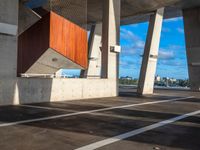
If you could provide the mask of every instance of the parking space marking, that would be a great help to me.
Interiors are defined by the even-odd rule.
[[[190,113],[184,114],[180,116],[175,117],[167,120],[156,123],[145,127],[138,129],[122,134],[116,136],[100,141],[84,146],[76,149],[74,150],[94,150],[110,144],[126,139],[140,134],[157,128],[170,124],[183,119],[196,115],[200,114],[200,110],[196,111]]]
[[[90,114],[98,112],[106,111],[116,109],[127,108],[137,106],[147,105],[154,104],[170,102],[182,100],[193,98],[195,97],[193,96],[189,96],[191,97],[178,98],[174,99],[164,100],[157,101],[147,102],[136,104],[125,105],[112,107],[104,108],[93,110],[83,111],[71,113],[59,115],[50,116],[48,117],[44,117],[33,119],[31,119],[19,121],[7,123],[4,123],[0,124],[0,127],[12,126],[21,124],[28,123],[43,121],[49,120],[62,118],[67,117],[79,115],[86,114]]]
[[[63,111],[67,111],[70,112],[68,110],[60,108],[54,107],[48,107],[44,106],[46,107],[42,106],[28,105],[21,104],[20,106],[19,104],[19,106],[31,108],[43,109],[50,110],[54,110]]]
[[[176,101],[184,99],[194,98],[194,96],[190,96],[190,97],[179,98],[175,98],[167,100],[154,101],[150,102],[146,102],[137,104],[138,103],[134,104],[122,105],[126,108],[127,107],[137,106],[140,105],[138,106],[143,105],[154,104],[154,102],[158,103],[165,102]],[[39,106],[29,104],[25,105],[27,104],[22,104],[18,106],[33,108],[41,109],[52,110],[65,111],[69,111],[66,109],[55,107]],[[100,105],[106,108],[112,108],[114,109],[119,107],[122,108],[122,106],[108,107],[108,105]],[[66,104],[68,103],[64,103],[62,104]],[[94,104],[96,103],[91,103]],[[104,109],[103,107],[102,109]],[[99,110],[98,108],[97,110]]]

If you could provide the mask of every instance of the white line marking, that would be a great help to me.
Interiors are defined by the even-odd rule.
[[[44,117],[35,119],[31,119],[20,121],[12,122],[8,123],[4,123],[0,124],[0,127],[3,127],[17,125],[27,123],[43,121],[55,119],[66,117],[79,115],[86,114],[90,114],[92,113],[106,111],[116,109],[126,108],[136,106],[147,105],[161,103],[171,102],[181,100],[187,99],[194,98],[194,96],[190,96],[192,97],[179,98],[167,100],[162,100],[158,101],[148,102],[136,104],[127,105],[119,106],[112,107],[99,109],[86,111],[77,112],[73,113],[58,115],[56,115],[48,117]]]
[[[115,109],[119,107],[121,108],[124,107],[126,108],[127,107],[137,106],[140,105],[138,106],[143,105],[154,104],[154,102],[158,103],[165,102],[175,101],[185,99],[194,98],[194,96],[192,96],[190,97],[179,98],[168,100],[163,100],[157,101],[153,101],[153,104],[152,102],[142,103],[136,104],[132,104],[120,106],[113,107],[109,107],[109,109],[112,108],[110,109]],[[38,106],[33,105],[29,105],[21,104],[22,105],[18,105],[24,107],[36,108],[40,109],[53,110],[63,111],[67,111],[70,112],[67,110],[62,108],[54,107]],[[101,105],[103,108],[103,106],[107,108],[109,106],[107,105]],[[91,104],[96,104],[94,103],[88,103]],[[101,109],[96,109],[99,110],[101,111]],[[68,103],[64,103],[63,104],[67,104]],[[62,104],[62,103],[60,103],[58,104]]]
[[[77,149],[74,150],[94,150],[101,147],[117,142],[137,135],[154,129],[160,127],[167,125],[172,123],[186,118],[192,116],[199,114],[200,114],[200,110],[193,112],[176,117],[163,121],[150,125],[145,127],[128,132],[120,135],[116,136],[100,141],[84,146]]]
[[[19,106],[31,108],[36,108],[41,109],[52,110],[65,111],[70,112],[68,110],[60,108],[54,107],[48,107],[44,106],[46,107],[41,106],[29,105],[24,105],[23,104],[19,105]]]

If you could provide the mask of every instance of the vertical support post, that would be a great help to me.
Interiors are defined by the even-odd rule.
[[[0,10],[0,55],[0,77],[2,76],[6,78],[11,77],[16,77],[17,59],[17,41],[18,21],[18,14],[19,2],[18,0],[12,1],[14,0],[2,0],[1,3],[2,4],[3,4]]]
[[[183,10],[184,26],[185,30],[186,48],[187,52],[188,68],[190,84],[191,90],[196,91],[200,91],[200,8],[193,8],[191,9]]]
[[[113,79],[118,80],[119,60],[119,54],[111,52],[110,49],[111,46],[119,45],[120,27],[120,14],[121,4],[121,0],[103,0],[103,15],[102,34],[102,64],[101,77],[104,78],[109,78]]]
[[[158,54],[162,26],[164,12],[164,8],[160,8],[154,13],[156,14],[151,15],[149,25],[148,33],[146,42],[144,52],[142,63],[142,67],[141,68],[139,81],[138,88],[137,92],[140,94],[153,94],[154,84],[156,70]]]
[[[81,72],[82,75],[81,76],[85,78],[100,78],[101,74],[101,57],[102,35],[102,23],[97,23],[99,24],[96,24],[91,27],[89,41],[88,46],[89,44],[89,55],[88,53],[89,58],[88,65],[88,69]]]
[[[0,16],[0,101],[2,104],[5,103],[15,103],[14,98],[15,100],[15,97],[14,93],[16,90],[16,83],[17,63],[17,40],[18,24],[19,0],[1,0]]]

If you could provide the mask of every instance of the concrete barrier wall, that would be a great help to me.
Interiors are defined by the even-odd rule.
[[[116,80],[108,79],[49,79],[29,78],[18,78],[14,79],[9,79],[1,80],[0,87],[0,105],[19,104],[31,103],[44,102],[50,102],[70,100],[75,100],[92,98],[109,97],[117,96],[118,91],[116,83]]]

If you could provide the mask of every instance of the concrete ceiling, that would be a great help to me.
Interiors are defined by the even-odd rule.
[[[138,23],[139,22],[148,21],[149,15],[157,9],[162,7],[166,7],[165,14],[165,18],[169,18],[176,17],[181,15],[181,10],[200,6],[200,0],[121,0],[121,23],[124,24]],[[102,0],[88,0],[88,22],[92,23],[97,21],[97,22],[102,20]]]
[[[148,21],[149,15],[153,13],[156,9],[163,7],[165,7],[166,8],[165,13],[165,18],[170,18],[174,17],[181,16],[181,10],[200,6],[200,0],[121,0],[121,23],[124,24],[128,24],[141,22]],[[87,0],[88,2],[88,14],[87,19],[89,24],[91,24],[97,22],[101,22],[102,18],[102,6],[103,0]],[[42,1],[48,1],[46,0],[22,0],[23,2],[32,1],[35,5],[39,6],[40,5],[36,3],[42,3]],[[76,2],[80,0],[74,0],[74,5],[78,3]],[[60,1],[58,0],[51,0],[54,1]]]

